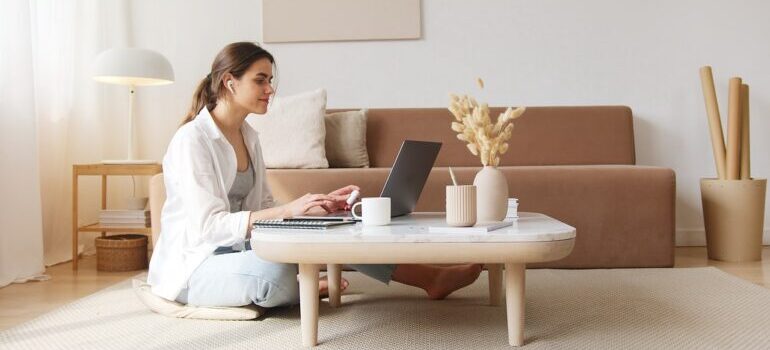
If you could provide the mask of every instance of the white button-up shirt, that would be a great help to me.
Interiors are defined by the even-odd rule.
[[[243,212],[230,213],[228,195],[237,173],[237,159],[233,148],[216,125],[207,108],[203,108],[196,118],[178,129],[171,141],[163,161],[164,180],[167,198],[162,209],[161,220],[161,231],[150,262],[148,280],[154,294],[170,300],[175,300],[182,290],[186,288],[192,272],[220,246],[231,246],[244,243],[251,212],[274,206],[273,197],[267,185],[265,168],[257,133],[251,126],[244,122],[241,129],[256,174],[254,186],[243,202]]]

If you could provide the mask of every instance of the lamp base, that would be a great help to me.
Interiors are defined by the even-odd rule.
[[[136,160],[130,159],[132,160],[125,159],[127,160],[101,160],[102,164],[114,165],[125,164],[158,164],[158,162],[154,160]]]

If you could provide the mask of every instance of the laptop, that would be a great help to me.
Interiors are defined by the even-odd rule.
[[[414,209],[436,159],[442,144],[437,142],[405,140],[402,144],[379,197],[391,197],[391,216],[396,217],[411,213]],[[318,216],[295,216],[296,219],[317,220],[355,220],[350,211],[339,211]]]

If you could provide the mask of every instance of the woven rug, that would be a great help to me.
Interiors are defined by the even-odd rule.
[[[553,270],[527,270],[525,349],[593,348],[598,349],[705,349],[770,348],[770,291],[712,268],[679,269]],[[0,348],[25,349],[91,348],[96,349],[179,349],[196,348],[259,349],[301,349],[299,306],[271,310],[259,319],[252,321],[209,321],[172,319],[149,312],[133,294],[128,280],[30,321],[0,333]],[[354,272],[347,272],[343,275],[351,282],[350,290],[343,298],[343,307],[334,310],[324,301],[320,304],[319,348],[338,349],[508,349],[505,308],[488,306],[486,273],[475,283],[442,301],[428,301],[419,290],[394,283],[387,286]]]

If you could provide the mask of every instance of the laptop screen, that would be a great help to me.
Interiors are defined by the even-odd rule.
[[[414,209],[436,159],[442,144],[437,142],[405,140],[402,144],[395,161],[386,181],[380,197],[391,197],[391,216],[398,216],[411,213]]]

